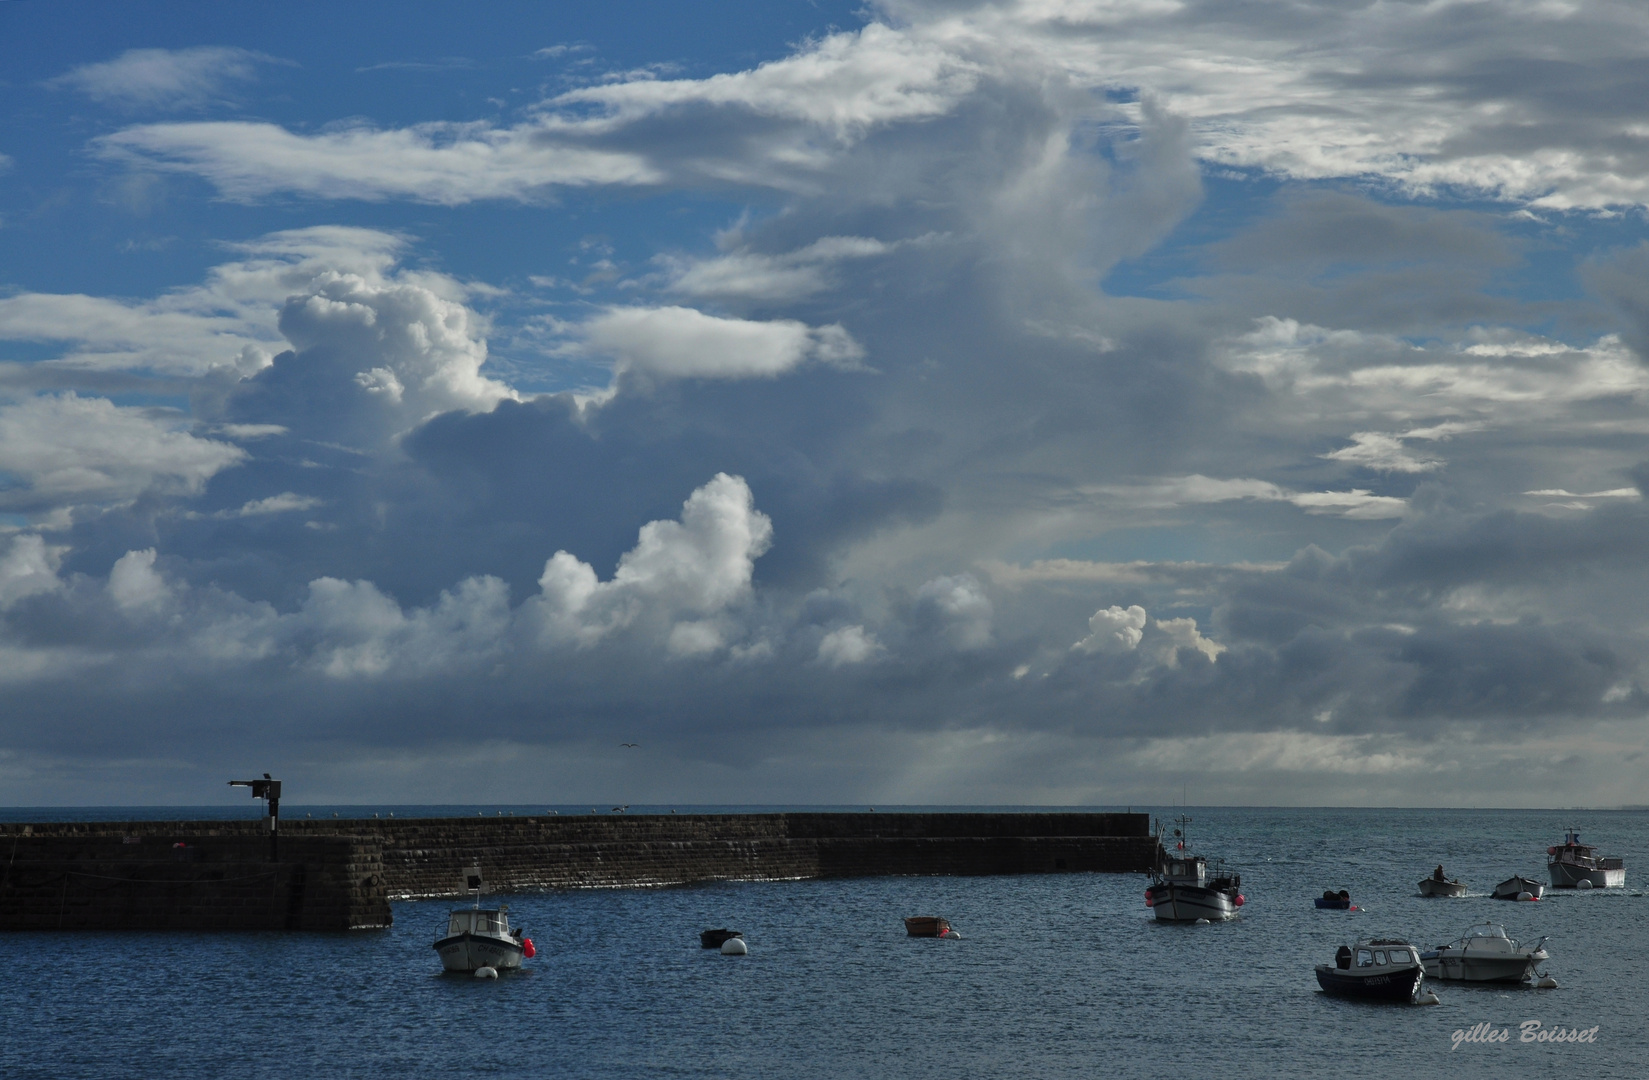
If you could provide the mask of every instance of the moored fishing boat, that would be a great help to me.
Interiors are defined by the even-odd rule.
[[[1329,994],[1366,1000],[1405,1003],[1413,1002],[1424,978],[1424,970],[1413,946],[1403,939],[1367,939],[1356,942],[1355,948],[1343,944],[1336,952],[1334,964],[1317,965],[1315,971],[1320,987]]]
[[[1596,856],[1593,846],[1581,844],[1577,830],[1566,830],[1565,843],[1547,848],[1549,858],[1548,869],[1553,887],[1561,888],[1604,888],[1623,887],[1625,883],[1623,859]]]
[[[1240,875],[1225,872],[1219,860],[1211,874],[1206,857],[1188,852],[1187,827],[1192,819],[1182,816],[1177,821],[1175,850],[1165,855],[1146,892],[1146,905],[1152,907],[1156,920],[1166,922],[1220,921],[1232,918],[1246,901],[1240,892]]]

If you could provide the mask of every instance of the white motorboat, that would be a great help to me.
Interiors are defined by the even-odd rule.
[[[1459,939],[1421,954],[1427,978],[1473,982],[1528,982],[1536,975],[1536,966],[1550,957],[1544,949],[1545,936],[1532,946],[1525,946],[1508,936],[1502,925],[1486,922],[1470,927]]]
[[[1577,830],[1571,829],[1566,831],[1564,844],[1548,848],[1548,868],[1552,884],[1555,888],[1602,888],[1623,887],[1625,883],[1623,859],[1597,856],[1592,846],[1581,844]]]
[[[534,955],[534,945],[524,931],[512,931],[509,924],[507,904],[495,909],[481,909],[478,903],[484,884],[478,867],[465,872],[468,890],[476,894],[474,907],[451,910],[446,932],[432,944],[439,954],[445,971],[473,973],[488,967],[495,972],[520,969],[523,959]]]
[[[1232,918],[1245,901],[1240,892],[1240,875],[1224,873],[1223,863],[1217,861],[1211,875],[1206,857],[1189,853],[1186,834],[1190,819],[1182,816],[1177,822],[1175,851],[1166,854],[1146,892],[1146,901],[1158,921],[1169,922],[1221,921]]]
[[[1525,897],[1539,901],[1544,895],[1545,887],[1543,883],[1516,875],[1496,885],[1491,893],[1492,899],[1517,900]]]

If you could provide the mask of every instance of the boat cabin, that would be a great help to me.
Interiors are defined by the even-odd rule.
[[[1336,967],[1342,970],[1394,967],[1411,967],[1420,963],[1414,947],[1405,942],[1390,940],[1358,942],[1356,949],[1342,945],[1335,955]]]
[[[507,913],[501,910],[460,909],[451,911],[448,934],[449,937],[468,933],[491,936],[508,936],[510,932]]]
[[[1581,843],[1577,830],[1566,830],[1564,845],[1548,847],[1548,854],[1557,862],[1571,865],[1590,870],[1601,869],[1623,869],[1625,863],[1619,858],[1603,858],[1595,855],[1593,846]]]
[[[1187,856],[1181,855],[1165,860],[1162,876],[1165,880],[1174,884],[1190,885],[1198,887],[1207,887],[1207,870],[1206,859],[1201,856]]]

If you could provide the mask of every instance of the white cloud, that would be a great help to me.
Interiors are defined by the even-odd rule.
[[[1350,436],[1353,445],[1322,455],[1325,459],[1340,461],[1377,471],[1408,473],[1422,473],[1436,470],[1443,465],[1439,460],[1417,457],[1403,445],[1403,435],[1375,432],[1356,432]]]
[[[1134,650],[1142,639],[1148,616],[1145,608],[1135,605],[1125,608],[1114,606],[1096,611],[1089,621],[1089,634],[1071,647],[1085,652],[1126,652]]]
[[[1458,189],[1554,209],[1649,204],[1649,179],[1635,164],[1642,135],[1632,114],[1608,107],[1632,86],[1614,71],[1634,63],[1649,32],[1641,7],[1623,3],[1589,4],[1585,20],[1518,0],[1463,4],[1304,5],[1286,26],[1260,8],[1207,17],[1201,6],[1150,0],[1084,3],[1006,2],[962,7],[884,0],[880,22],[811,40],[783,59],[702,79],[658,79],[654,73],[624,74],[550,98],[532,121],[504,129],[477,122],[297,135],[266,123],[137,126],[107,138],[102,145],[155,167],[200,173],[234,199],[288,191],[329,198],[398,198],[447,203],[493,198],[530,198],[549,185],[650,184],[684,180],[809,186],[851,146],[879,128],[947,117],[985,88],[1009,82],[1036,88],[1061,107],[1113,125],[1141,124],[1142,105],[1105,103],[1104,91],[1127,88],[1189,122],[1194,153],[1205,163],[1303,179],[1373,176],[1421,193]],[[661,117],[682,128],[698,113],[719,113],[762,125],[761,138],[636,146],[631,131]],[[1605,73],[1595,82],[1564,91],[1514,65],[1532,40],[1543,42],[1545,60]],[[1494,14],[1473,22],[1463,12],[1480,7]]]
[[[1094,487],[1092,492],[1138,508],[1163,508],[1244,500],[1288,503],[1313,514],[1335,514],[1349,518],[1372,519],[1402,517],[1407,511],[1407,501],[1401,498],[1375,495],[1363,488],[1344,491],[1307,492],[1291,491],[1267,481],[1246,478],[1222,479],[1193,474],[1188,476],[1166,478],[1142,484]]]
[[[876,659],[885,651],[877,638],[862,626],[854,625],[837,628],[827,633],[820,641],[817,652],[817,661],[832,668],[863,663]]]
[[[838,262],[882,256],[908,244],[928,241],[885,242],[863,237],[827,236],[792,252],[765,254],[747,250],[734,250],[712,258],[694,260],[667,256],[659,258],[669,276],[668,289],[688,296],[751,300],[796,300],[831,288],[837,283],[830,268]]]
[[[537,124],[502,131],[483,124],[430,123],[397,130],[351,128],[304,136],[264,122],[216,122],[137,125],[97,140],[103,154],[154,169],[199,174],[213,183],[227,198],[248,201],[283,191],[324,199],[403,200],[449,205],[488,199],[530,200],[552,187],[658,184],[666,177],[637,153],[553,144]]]
[[[197,494],[212,476],[246,458],[244,450],[226,443],[198,438],[181,429],[189,425],[184,417],[151,414],[148,410],[117,406],[106,399],[67,394],[33,397],[0,407],[0,470],[22,480],[23,486],[0,495],[0,504],[36,511],[57,506],[126,501],[148,491],[166,494]]]
[[[937,619],[946,642],[954,649],[971,650],[982,648],[990,643],[992,635],[993,605],[971,573],[932,579],[918,589],[916,598],[918,607],[932,613]]]
[[[0,557],[0,611],[7,609],[19,601],[28,597],[54,591],[62,586],[57,574],[65,548],[47,546],[38,534],[19,534],[9,538]]]
[[[673,307],[614,307],[580,325],[578,331],[591,348],[614,358],[617,368],[670,378],[734,378],[773,377],[789,371],[810,360],[845,369],[857,368],[864,352],[848,332],[837,323],[813,328],[794,320],[756,321],[708,315],[693,308]]]
[[[111,569],[107,585],[108,593],[122,610],[131,613],[159,611],[169,607],[174,598],[172,589],[159,572],[154,569],[157,553],[154,547],[139,551],[130,551],[117,560]]]
[[[1212,663],[1226,647],[1202,635],[1198,630],[1196,619],[1186,618],[1155,620],[1154,626],[1165,635],[1167,644],[1162,651],[1161,660],[1169,666],[1177,666],[1179,649],[1189,649],[1203,654]]]
[[[72,348],[46,366],[99,370],[134,370],[181,376],[200,375],[221,367],[247,376],[261,370],[285,345],[276,322],[286,298],[309,291],[324,274],[351,273],[370,283],[411,281],[448,299],[460,299],[465,291],[455,282],[431,273],[393,273],[396,256],[405,243],[404,238],[369,229],[323,226],[274,233],[252,242],[230,246],[245,257],[213,267],[202,285],[173,290],[151,300],[126,301],[75,294],[23,293],[0,299],[0,340],[71,342]],[[8,373],[13,380],[25,377],[25,369],[14,365]],[[259,433],[275,433],[265,425]]]
[[[80,66],[50,81],[48,85],[73,89],[99,102],[131,108],[175,109],[200,107],[221,96],[229,84],[254,79],[258,63],[278,62],[269,56],[233,47],[204,46],[177,50],[149,48],[128,50],[113,60]]]
[[[719,474],[685,500],[680,521],[654,521],[642,526],[636,546],[624,554],[611,581],[600,582],[592,566],[561,550],[548,561],[539,582],[541,593],[529,601],[529,617],[537,622],[542,641],[587,646],[635,623],[664,624],[672,650],[686,654],[720,647],[721,629],[706,621],[749,598],[755,559],[767,550],[773,533],[769,519],[754,508],[753,497],[743,478]]]

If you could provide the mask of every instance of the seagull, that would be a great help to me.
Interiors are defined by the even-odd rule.
[[[616,813],[621,813],[626,812],[628,808],[628,804],[624,804],[626,805],[613,807],[611,812]]]
[[[620,744],[621,747],[630,748],[634,748],[639,747],[640,743],[624,742]]]

